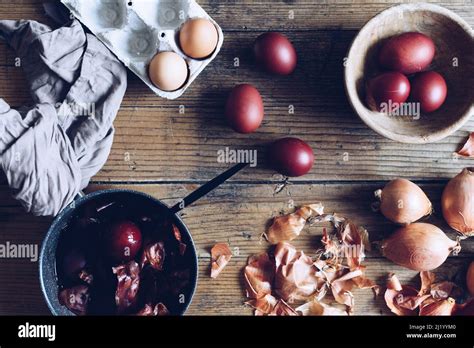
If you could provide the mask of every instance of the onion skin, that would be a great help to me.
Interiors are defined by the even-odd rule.
[[[459,305],[456,306],[454,315],[459,316],[474,316],[474,299],[470,299],[469,301],[463,304]]]
[[[460,251],[459,243],[448,238],[443,231],[433,225],[425,223],[413,223],[396,231],[387,239],[382,242],[381,246],[383,255],[395,263],[410,269],[417,271],[429,271],[438,267],[443,264],[451,252],[456,253]]]
[[[448,298],[440,301],[435,301],[421,306],[419,314],[421,316],[451,316],[455,310],[456,304],[454,298]]]
[[[462,172],[452,179],[449,182],[444,190],[441,201],[443,216],[450,227],[467,236],[471,236],[474,235],[474,173],[472,170],[466,168]]]
[[[473,297],[474,295],[474,262],[471,262],[471,263],[468,269],[466,277],[466,282],[467,288],[469,292]]]
[[[385,217],[393,222],[404,225],[417,221],[423,217],[432,213],[432,204],[426,195],[419,186],[408,180],[404,179],[396,179],[391,181],[381,190],[376,191],[375,194],[380,200],[380,211]]]

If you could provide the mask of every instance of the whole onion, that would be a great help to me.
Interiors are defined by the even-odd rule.
[[[442,197],[442,209],[443,215],[448,224],[454,229],[467,236],[474,235],[474,173],[472,169],[465,168],[462,172],[452,179],[449,182],[444,190]]]
[[[442,230],[433,225],[425,223],[414,223],[399,229],[381,244],[383,255],[395,263],[413,270],[420,271],[429,271],[438,267],[443,264],[451,252],[458,253],[460,250],[459,242],[449,239]]]
[[[380,210],[384,216],[395,223],[404,224],[409,224],[416,221],[425,216],[431,214],[432,210],[432,204],[426,195],[419,186],[408,180],[404,179],[396,179],[391,181],[381,190],[377,190],[375,193],[376,197],[380,200]]]

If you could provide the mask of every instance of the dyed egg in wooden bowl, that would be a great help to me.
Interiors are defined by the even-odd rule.
[[[437,5],[420,3],[398,5],[383,11],[366,23],[355,38],[350,48],[345,67],[345,86],[347,95],[354,110],[369,127],[386,138],[405,143],[428,143],[438,141],[450,135],[463,126],[474,113],[474,70],[474,32],[470,25],[452,11]],[[435,48],[434,58],[428,66],[421,69],[423,71],[434,71],[440,74],[446,82],[447,90],[447,97],[439,108],[431,112],[423,112],[412,95],[394,111],[389,108],[377,112],[367,101],[370,96],[369,81],[392,68],[381,65],[380,56],[382,49],[390,39],[409,32],[424,34],[433,41]],[[403,72],[411,83],[418,73]],[[415,49],[406,59],[416,59],[417,50]]]

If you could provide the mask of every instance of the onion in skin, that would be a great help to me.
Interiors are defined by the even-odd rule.
[[[425,223],[414,223],[399,229],[381,244],[383,255],[395,263],[410,269],[417,271],[429,271],[438,267],[443,264],[451,252],[457,254],[460,250],[459,242],[449,239],[442,230],[433,225]]]
[[[471,169],[465,168],[462,172],[452,179],[449,182],[444,190],[441,201],[443,216],[450,227],[467,236],[471,236],[474,235],[474,171]]]
[[[377,190],[375,193],[376,197],[380,199],[380,210],[385,217],[393,222],[405,225],[416,221],[427,215],[432,214],[432,204],[426,195],[419,186],[408,180],[404,179],[396,179],[391,181],[381,190]]]
[[[474,316],[474,299],[471,299],[466,302],[466,303],[459,305],[456,306],[455,309],[454,315],[459,316]]]

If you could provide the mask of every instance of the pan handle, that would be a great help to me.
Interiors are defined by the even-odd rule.
[[[238,172],[244,168],[249,164],[247,163],[239,163],[213,179],[207,183],[203,185],[183,199],[171,208],[172,213],[176,213],[180,211],[205,195],[216,188]]]
[[[78,192],[74,198],[74,200],[77,200],[85,196],[85,194],[82,190]]]

